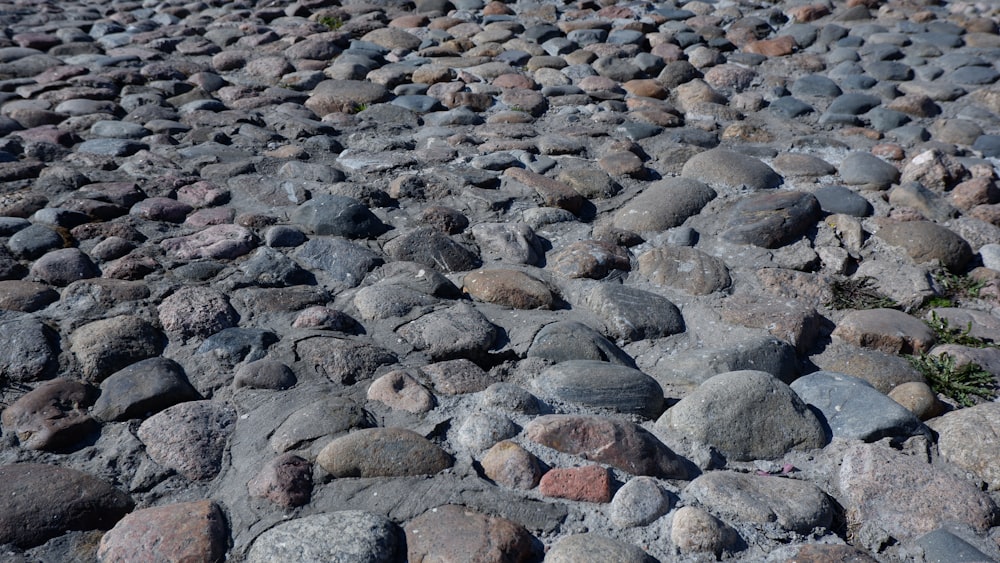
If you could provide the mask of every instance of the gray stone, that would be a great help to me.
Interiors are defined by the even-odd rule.
[[[296,449],[307,448],[314,441],[337,436],[355,428],[366,428],[372,424],[368,414],[356,403],[348,399],[337,397],[321,398],[295,410],[280,423],[269,438],[269,444],[273,451],[281,453]]]
[[[363,319],[370,320],[395,318],[408,316],[413,312],[427,312],[432,305],[438,303],[438,299],[425,293],[406,286],[383,282],[359,290],[355,295],[353,303]]]
[[[216,477],[222,468],[223,455],[237,419],[236,410],[227,404],[210,401],[192,401],[174,405],[148,418],[138,427],[137,436],[145,444],[147,454],[160,465],[176,471],[191,481],[210,480]]]
[[[533,390],[537,396],[545,400],[572,403],[655,419],[663,412],[664,396],[662,388],[653,378],[633,368],[592,360],[570,360],[555,365],[542,372],[532,382]]]
[[[697,154],[685,163],[681,173],[683,177],[695,179],[728,191],[748,189],[753,191],[778,187],[783,181],[781,176],[757,158],[725,149],[713,149]]]
[[[833,332],[833,336],[845,342],[891,354],[908,353],[916,353],[929,350],[935,339],[933,331],[918,319],[901,311],[893,309],[870,309],[851,311],[842,318]]]
[[[373,238],[385,232],[387,228],[363,203],[353,198],[337,195],[320,195],[302,204],[291,213],[290,219],[314,234],[336,236],[350,239],[357,238]]]
[[[726,519],[763,525],[774,522],[784,529],[805,534],[817,527],[829,528],[833,521],[834,505],[822,490],[810,482],[773,476],[719,471],[702,474],[684,489],[684,496],[695,499],[699,504]]]
[[[742,199],[733,207],[730,218],[727,222],[728,227],[722,234],[722,239],[741,244],[749,244],[765,248],[776,248],[792,242],[815,225],[820,215],[820,207],[815,197],[808,193],[787,191],[772,193],[753,194]]]
[[[803,376],[792,383],[791,387],[802,400],[819,411],[831,429],[833,438],[857,439],[871,442],[887,437],[908,437],[914,435],[930,436],[927,428],[909,411],[861,379],[840,373],[819,371]]]
[[[123,315],[86,324],[76,329],[70,336],[71,350],[79,361],[84,378],[97,383],[113,373],[141,360],[157,356],[162,352],[166,344],[164,336],[159,330],[141,318],[130,315]]]
[[[967,241],[950,229],[927,221],[916,221],[894,222],[886,221],[881,223],[875,235],[890,245],[901,247],[915,263],[919,264],[936,260],[953,272],[960,272],[973,256],[972,249]]]
[[[1000,490],[1000,469],[995,462],[998,451],[998,444],[989,437],[995,434],[1000,426],[1000,404],[989,402],[953,411],[931,420],[928,424],[938,435],[938,448],[943,459],[973,474],[984,482],[991,491]]]
[[[871,215],[873,211],[872,204],[849,188],[837,185],[828,185],[816,190],[813,195],[819,203],[822,210],[828,213],[844,214],[856,217],[866,217]]]
[[[725,373],[712,377],[664,413],[656,423],[658,428],[712,446],[729,459],[736,461],[778,458],[792,450],[806,450],[823,447],[828,441],[821,423],[800,398],[785,383],[765,372],[746,370]]]
[[[15,256],[20,258],[35,259],[49,251],[63,247],[65,243],[63,239],[55,230],[43,225],[33,224],[14,233],[7,241],[7,246]]]
[[[517,264],[526,264],[537,265],[541,264],[544,257],[544,251],[540,242],[533,231],[526,223],[480,223],[472,226],[472,233],[483,257],[484,261],[496,261]]]
[[[651,523],[669,511],[673,502],[672,495],[665,490],[656,479],[645,476],[638,476],[630,479],[616,492],[610,506],[611,510],[610,519],[617,528],[626,528],[644,526]]]
[[[94,416],[103,421],[121,421],[134,418],[143,418],[180,402],[195,400],[201,398],[189,382],[182,367],[174,361],[167,358],[157,357],[136,362],[112,374],[101,382],[101,393],[93,407]]]
[[[643,367],[665,387],[672,387],[679,382],[686,382],[698,385],[716,375],[728,372],[751,369],[766,372],[786,383],[792,383],[799,375],[799,371],[795,348],[785,341],[769,336],[761,336],[740,341],[723,348],[707,346],[696,350],[682,351],[664,358],[657,357],[655,362],[649,368]]]
[[[703,552],[712,553],[717,557],[725,551],[730,550],[739,545],[740,539],[738,533],[732,528],[716,518],[703,509],[691,506],[684,506],[674,512],[671,524],[670,537],[671,542],[683,552]]]
[[[87,407],[91,406],[95,394],[93,388],[80,382],[62,378],[58,378],[44,383],[20,397],[2,412],[0,417],[6,430],[16,435],[22,447],[27,449],[57,451],[72,445],[97,428],[95,421],[87,412]]]
[[[411,430],[390,427],[362,429],[333,440],[322,449],[316,459],[317,463],[335,478],[352,477],[363,477],[432,475],[452,466],[453,460],[443,449]]]
[[[536,550],[536,541],[523,526],[505,518],[486,515],[469,507],[454,505],[443,505],[428,511],[409,522],[405,528],[408,561],[453,561],[468,560],[488,562],[513,562],[537,560],[540,555]]]
[[[699,213],[703,207],[716,197],[716,192],[703,182],[690,178],[676,177],[657,181],[647,186],[616,213],[613,220],[613,226],[638,232],[649,231],[661,231],[681,225],[688,218]]]
[[[30,268],[29,275],[45,283],[59,287],[64,287],[75,281],[83,279],[94,278],[100,276],[100,271],[90,258],[77,248],[65,248],[50,251],[35,261]]]
[[[869,153],[861,152],[851,152],[841,163],[838,169],[841,180],[846,184],[859,186],[863,189],[884,190],[900,179],[900,172],[895,166]]]
[[[593,360],[612,363],[630,367],[636,366],[631,357],[595,330],[581,323],[573,321],[557,321],[542,328],[536,335],[526,354],[530,357],[535,357],[557,362],[573,360]]]
[[[546,563],[600,563],[614,561],[620,563],[652,563],[653,559],[636,545],[613,539],[593,533],[585,533],[565,536],[548,550],[545,556]]]
[[[305,516],[281,523],[258,536],[246,556],[247,563],[266,563],[278,561],[322,562],[392,563],[401,559],[403,552],[403,535],[397,526],[383,516],[358,510],[342,510]]]
[[[346,240],[335,238],[313,238],[295,250],[295,258],[304,266],[317,270],[328,276],[344,288],[355,287],[361,283],[367,273],[383,262],[382,258],[373,251]]]
[[[656,285],[678,289],[692,295],[707,295],[729,287],[732,282],[728,269],[723,261],[694,248],[682,247],[663,247],[652,249],[638,257],[639,272]]]
[[[160,322],[167,333],[185,340],[193,338],[204,338],[237,324],[239,316],[230,304],[228,298],[220,292],[206,287],[191,286],[182,288],[162,301],[158,308]]]
[[[384,246],[385,253],[396,260],[417,262],[444,272],[468,271],[478,266],[479,260],[474,253],[438,230],[428,227],[423,227],[415,229],[388,242]]]
[[[30,317],[14,317],[0,316],[0,342],[5,343],[0,348],[0,374],[5,382],[21,383],[46,379],[55,375],[58,365],[59,348],[57,344],[57,335],[53,330],[36,318]]]
[[[213,360],[218,361],[226,365],[234,365],[243,361],[253,361],[262,359],[266,354],[269,347],[279,341],[277,336],[274,332],[262,329],[231,327],[222,330],[206,338],[198,348],[195,354],[211,354]]]
[[[916,539],[913,543],[923,550],[923,559],[929,563],[962,562],[975,562],[996,560],[996,556],[990,556],[956,535],[943,528],[939,528]]]
[[[628,286],[613,284],[600,284],[588,293],[584,301],[587,307],[604,321],[608,335],[620,341],[628,342],[646,339],[654,339],[683,332],[685,328],[684,320],[678,308],[665,297]]]
[[[514,437],[521,429],[506,416],[492,412],[474,413],[467,417],[458,428],[454,438],[459,444],[477,455],[485,450],[489,449],[502,440]]]
[[[474,308],[466,304],[459,304],[447,309],[433,312],[423,316],[399,328],[398,333],[419,350],[423,350],[432,358],[436,360],[460,358],[480,358],[485,356],[492,347],[497,337],[498,329]]]
[[[239,264],[236,271],[221,281],[222,286],[228,290],[246,287],[286,287],[296,285],[310,285],[315,283],[315,278],[297,263],[286,255],[270,247],[260,247],[249,258]]]
[[[365,340],[355,340],[317,336],[296,341],[295,349],[301,361],[315,373],[337,383],[352,384],[358,381],[374,377],[380,367],[397,363],[395,354]]]

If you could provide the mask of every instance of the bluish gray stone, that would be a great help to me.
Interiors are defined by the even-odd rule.
[[[663,412],[664,396],[662,388],[653,378],[636,369],[600,361],[586,360],[572,360],[557,364],[545,370],[533,380],[533,390],[538,397],[546,400],[573,403],[588,407],[609,409],[616,412],[638,415],[650,419],[659,416]]]
[[[322,237],[312,239],[296,249],[295,258],[306,267],[317,269],[347,287],[354,287],[360,284],[366,274],[384,261],[379,255],[368,249],[343,239]]]
[[[771,102],[768,107],[771,111],[789,119],[805,115],[814,111],[814,108],[808,104],[792,96],[784,96]]]
[[[790,89],[793,95],[798,96],[803,96],[826,97],[832,98],[840,95],[842,91],[833,80],[823,75],[812,74],[801,77],[795,80]]]
[[[857,93],[846,93],[839,96],[833,100],[827,110],[827,114],[837,114],[860,115],[865,113],[881,104],[881,98],[869,94]]]
[[[350,197],[335,195],[321,195],[302,204],[291,213],[291,220],[307,229],[314,234],[340,236],[346,238],[373,238],[385,232],[388,228],[362,202]]]
[[[801,377],[791,384],[791,388],[808,404],[819,410],[825,418],[834,438],[857,439],[871,442],[887,437],[907,437],[913,435],[930,435],[929,431],[914,414],[877,390],[864,380],[840,373],[820,371]]]
[[[615,284],[599,284],[586,296],[585,303],[593,312],[605,322],[609,336],[627,342],[646,339],[653,339],[680,333],[685,329],[684,320],[678,308],[673,303],[663,296],[628,286]]]
[[[783,182],[782,178],[767,165],[755,157],[724,149],[711,149],[691,157],[684,165],[681,173],[683,177],[696,179],[710,185],[717,185],[724,188],[758,190],[776,188]]]
[[[1000,77],[1000,72],[993,68],[988,66],[964,66],[953,71],[944,77],[947,82],[972,85],[985,85],[995,83]]]
[[[924,560],[928,563],[950,563],[996,561],[995,557],[989,556],[971,544],[941,527],[914,540],[915,544],[923,549]]]
[[[141,150],[149,149],[147,144],[138,142],[130,139],[100,138],[86,141],[80,144],[76,149],[78,152],[106,156],[119,157],[132,155]]]
[[[893,165],[884,161],[878,157],[866,152],[852,152],[845,157],[838,169],[841,178],[846,185],[858,185],[874,189],[885,189],[900,179],[900,171]]]
[[[820,215],[820,205],[812,194],[802,192],[782,191],[780,192],[752,194],[739,201],[732,210],[727,229],[722,233],[722,237],[728,241],[766,248],[777,248],[792,242],[816,224]]]
[[[849,215],[857,217],[866,217],[872,214],[873,209],[870,203],[864,198],[845,186],[829,185],[817,189],[813,194],[819,203],[822,210],[828,213]]]
[[[557,321],[542,328],[536,335],[526,355],[530,357],[536,357],[558,362],[574,360],[592,360],[608,362],[635,368],[635,363],[631,357],[595,330],[581,323],[573,321]]]
[[[182,367],[174,361],[164,357],[156,357],[137,362],[111,375],[101,383],[101,393],[93,407],[93,415],[101,421],[120,421],[136,418],[143,418],[178,403],[201,398],[188,380]]]
[[[16,257],[31,259],[37,258],[49,251],[63,247],[66,241],[54,230],[43,225],[31,225],[14,233],[7,242],[8,247]]]
[[[222,330],[206,338],[196,352],[198,354],[212,353],[217,358],[231,364],[235,364],[244,360],[251,361],[262,359],[266,354],[267,349],[278,341],[278,336],[273,332],[262,329],[235,327],[231,327]]]

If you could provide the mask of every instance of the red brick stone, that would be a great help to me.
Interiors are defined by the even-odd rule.
[[[546,496],[564,498],[571,500],[601,503],[611,502],[612,494],[612,484],[610,472],[605,468],[594,464],[576,468],[552,469],[543,476],[539,485],[540,492]]]

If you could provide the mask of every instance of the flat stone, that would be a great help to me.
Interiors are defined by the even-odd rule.
[[[838,214],[844,214],[856,217],[866,217],[871,215],[873,211],[872,204],[849,188],[837,185],[829,185],[817,189],[813,194],[824,212]]]
[[[934,333],[922,322],[908,314],[892,309],[851,310],[838,324],[832,335],[843,341],[860,346],[877,350],[890,354],[915,353],[929,350],[935,339]]]
[[[714,187],[728,191],[747,189],[752,191],[775,188],[782,184],[783,180],[776,172],[757,158],[725,149],[711,149],[691,157],[684,165],[681,173],[683,177],[698,180]]]
[[[321,117],[334,112],[349,113],[355,111],[360,107],[377,103],[383,100],[389,93],[383,85],[367,81],[351,80],[327,80],[318,84],[311,92],[309,98],[305,101],[305,106]]]
[[[610,502],[612,496],[611,489],[611,474],[607,468],[596,465],[585,465],[580,467],[568,468],[552,468],[543,475],[539,484],[539,492],[545,496],[585,502],[604,503]]]
[[[70,336],[70,348],[79,362],[82,373],[88,381],[100,382],[110,375],[136,362],[157,356],[162,352],[166,344],[164,336],[159,330],[141,318],[130,315],[122,315],[97,321],[79,327]]]
[[[613,561],[621,563],[650,563],[654,560],[636,545],[602,536],[595,533],[571,534],[564,537],[547,551],[545,558],[547,563],[599,563],[609,561]]]
[[[438,299],[425,293],[406,286],[382,282],[359,290],[355,296],[353,303],[363,319],[371,320],[375,319],[402,318],[415,314],[430,312],[430,307],[438,303]]]
[[[62,378],[58,378],[44,383],[20,397],[2,412],[3,427],[16,435],[22,447],[34,450],[58,450],[70,446],[98,428],[94,420],[86,410],[93,402],[95,396],[94,389],[80,382]]]
[[[775,459],[793,450],[806,450],[823,447],[828,442],[823,426],[802,400],[785,384],[775,377],[765,372],[747,370],[724,373],[710,378],[664,413],[656,423],[659,428],[714,447],[727,458],[736,461],[749,461],[757,459]]]
[[[722,234],[722,239],[741,244],[749,244],[765,248],[776,248],[792,242],[816,224],[820,214],[820,205],[812,194],[800,192],[783,191],[774,193],[753,194],[742,199],[733,207],[727,228]]]
[[[383,263],[383,259],[378,254],[367,248],[346,240],[337,238],[318,237],[311,239],[297,248],[293,257],[304,266],[311,269],[317,270],[345,288],[357,287],[368,272]]]
[[[604,321],[608,335],[618,340],[628,342],[646,339],[653,339],[680,333],[685,330],[684,320],[678,308],[671,301],[659,295],[624,285],[610,284],[600,284],[587,294],[584,301],[585,305]]]
[[[209,499],[140,509],[125,516],[114,527],[101,537],[97,555],[100,561],[137,560],[156,560],[177,561],[188,560],[215,561],[223,559],[228,548],[229,531],[225,515],[219,505]]]
[[[524,169],[511,167],[504,171],[505,176],[532,188],[537,192],[547,206],[561,208],[576,214],[580,212],[583,207],[585,200],[577,191],[563,183],[545,176]]]
[[[336,511],[309,515],[283,522],[257,536],[246,556],[247,563],[266,563],[276,561],[350,561],[360,563],[389,563],[400,560],[403,555],[403,533],[393,522],[383,516],[359,510],[340,510]]]
[[[145,444],[148,455],[158,464],[176,471],[188,479],[194,481],[214,479],[222,468],[223,455],[237,418],[236,410],[226,404],[209,401],[189,401],[171,406],[148,418],[138,427],[137,436]]]
[[[682,460],[648,431],[630,422],[596,416],[574,415],[545,415],[534,418],[524,429],[524,436],[534,442],[587,460],[610,465],[627,472],[637,475],[682,479],[686,478],[688,471]]]
[[[0,467],[0,495],[6,499],[0,512],[0,542],[17,546],[24,549],[40,545],[71,530],[101,530],[110,528],[134,507],[134,502],[125,494],[104,481],[78,470],[45,464],[19,463]]]
[[[471,554],[475,554],[476,561],[484,563],[501,563],[509,561],[527,561],[538,558],[541,554],[536,551],[536,540],[523,526],[505,518],[486,515],[467,507],[456,505],[443,505],[428,511],[410,521],[405,528],[408,561],[455,561],[467,559]]]
[[[296,208],[290,215],[291,220],[313,234],[335,236],[351,239],[358,238],[374,238],[388,229],[361,201],[348,197],[336,195],[322,195],[313,198]]]
[[[661,387],[653,378],[633,368],[592,360],[572,360],[557,364],[545,370],[532,381],[532,388],[536,395],[544,400],[572,403],[655,419],[662,412],[664,395]]]
[[[969,480],[933,466],[916,456],[905,455],[880,444],[852,444],[844,451],[837,477],[837,498],[846,511],[848,525],[855,529],[858,546],[871,549],[890,538],[903,542],[915,539],[938,528],[946,522],[968,526],[979,534],[989,529],[996,508],[990,497]],[[897,494],[901,487],[912,487],[923,492],[918,495]],[[938,498],[939,493],[950,499],[948,503],[926,502],[930,498]]]
[[[995,558],[988,555],[963,539],[943,528],[939,528],[916,539],[914,543],[922,549],[925,560],[930,561],[987,561]]]
[[[899,180],[900,172],[896,167],[872,154],[863,152],[850,152],[837,168],[843,184],[859,186],[863,189],[883,190]]]
[[[306,448],[314,441],[343,434],[354,428],[364,428],[371,425],[366,412],[356,403],[348,399],[337,397],[329,397],[312,402],[295,410],[280,423],[269,438],[269,444],[274,452],[284,453],[294,449]]]
[[[886,437],[907,437],[920,434],[928,435],[927,430],[913,414],[861,379],[838,373],[820,371],[803,376],[791,384],[791,388],[807,403],[822,413],[835,438],[856,439],[871,442]]]
[[[971,472],[985,483],[990,491],[1000,490],[1000,471],[995,462],[997,451],[997,444],[988,437],[995,433],[1000,419],[1000,410],[997,403],[983,403],[978,405],[949,412],[932,420],[927,424],[937,433],[939,450],[943,459],[967,471]]]
[[[188,260],[201,258],[208,259],[233,259],[247,254],[257,246],[257,237],[248,229],[239,225],[229,224],[219,224],[210,226],[194,234],[185,236],[165,239],[159,244],[172,257],[184,260]]]
[[[478,270],[471,272],[464,277],[462,290],[478,301],[497,304],[516,309],[551,309],[556,299],[546,283],[521,271],[502,269],[492,269],[490,270]]]
[[[923,382],[923,375],[918,371],[905,359],[894,354],[842,342],[834,341],[824,349],[822,353],[809,357],[811,361],[822,370],[847,374],[866,381],[879,391],[887,394],[898,385],[914,382]]]
[[[808,481],[725,471],[715,471],[702,474],[685,488],[684,495],[694,499],[702,506],[727,519],[764,525],[775,521],[782,529],[806,534],[816,527],[829,528],[833,521],[834,505],[821,489]]]
[[[634,367],[634,361],[623,351],[591,327],[575,321],[556,321],[539,330],[527,352],[527,356],[541,358],[555,362],[562,362],[572,360],[593,360]]]
[[[201,398],[189,382],[182,367],[174,361],[164,357],[155,357],[136,362],[112,374],[101,382],[101,393],[93,407],[93,415],[101,421],[122,421],[135,418],[143,418],[149,414],[158,412],[175,404]]]
[[[723,261],[692,248],[686,247],[659,247],[638,256],[638,271],[655,285],[678,289],[692,295],[707,295],[731,286],[731,280],[728,269]]]
[[[423,350],[435,360],[452,359],[460,357],[477,358],[484,356],[492,347],[497,337],[497,327],[490,322],[474,308],[466,304],[460,304],[450,308],[432,312],[399,328],[397,332],[419,350]]]
[[[337,338],[316,336],[296,342],[296,353],[315,373],[337,383],[351,384],[374,376],[380,367],[397,363],[395,354],[370,342]]]
[[[421,367],[420,371],[430,382],[437,392],[447,395],[456,395],[483,391],[496,382],[496,378],[468,359],[461,358],[452,360],[440,361]]]
[[[702,182],[688,178],[676,177],[657,181],[647,186],[615,214],[613,221],[614,226],[639,232],[648,231],[661,231],[681,225],[688,218],[699,213],[703,207],[718,195],[715,191]]]
[[[537,265],[543,262],[544,252],[541,243],[531,228],[526,223],[478,223],[471,230],[484,261],[496,261],[517,264],[526,264]]]
[[[915,263],[919,264],[936,260],[953,272],[960,272],[972,257],[972,250],[967,241],[950,229],[927,221],[909,221],[901,222],[883,221],[875,235],[890,245],[902,247],[906,253]]]
[[[478,266],[479,260],[474,253],[438,230],[428,227],[421,227],[393,239],[384,245],[384,252],[396,260],[417,262],[445,272],[455,272],[471,270]]]
[[[312,465],[308,460],[290,453],[286,453],[269,460],[261,469],[247,484],[248,493],[254,497],[266,499],[283,508],[287,509],[308,504],[313,487],[312,474]]]
[[[333,440],[322,449],[317,457],[317,463],[334,478],[353,477],[363,477],[432,475],[452,466],[452,458],[438,446],[413,431],[401,428],[369,428],[355,431]]]

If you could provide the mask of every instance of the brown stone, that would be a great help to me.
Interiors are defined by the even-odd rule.
[[[308,460],[291,453],[286,453],[268,461],[257,475],[247,483],[248,492],[251,496],[266,499],[284,508],[292,508],[305,505],[309,502],[313,487],[312,476],[312,465]]]
[[[497,381],[490,374],[468,359],[461,358],[438,362],[421,367],[420,371],[430,380],[437,392],[447,395],[454,395],[478,392],[484,390]]]
[[[43,309],[59,299],[59,295],[53,288],[44,284],[20,280],[2,280],[0,284],[0,309],[5,310],[25,312],[33,312]]]
[[[477,300],[501,305],[517,309],[551,309],[555,300],[551,291],[545,283],[521,271],[496,269],[498,270],[479,270],[471,272],[465,276],[462,290]]]
[[[521,168],[511,167],[504,170],[504,176],[533,188],[543,200],[547,206],[565,209],[575,214],[581,211],[585,200],[579,193],[561,182]]]
[[[509,440],[504,440],[497,443],[487,451],[480,462],[487,477],[498,484],[512,488],[526,490],[533,488],[538,484],[542,476],[542,471],[538,459],[532,454],[519,445]]]
[[[369,400],[381,402],[392,408],[414,413],[423,413],[433,409],[435,401],[433,395],[411,375],[401,369],[386,374],[373,381],[366,394]]]
[[[653,79],[633,79],[622,84],[623,89],[634,96],[647,97],[658,99],[665,99],[669,94],[666,88],[659,82]]]
[[[116,561],[200,561],[211,563],[223,560],[227,549],[228,531],[225,517],[219,506],[211,499],[191,502],[172,504],[138,510],[127,515],[102,537],[98,551],[98,559],[105,562]]]
[[[780,36],[772,39],[752,41],[742,47],[744,52],[763,55],[769,57],[778,57],[792,54],[796,50],[798,46],[794,38],[790,36]]]
[[[6,432],[14,431],[22,447],[37,450],[55,450],[72,444],[87,434],[97,429],[97,423],[87,412],[88,407],[93,404],[96,394],[94,389],[80,382],[62,378],[46,382],[24,395],[3,411],[1,419]]]
[[[454,505],[444,505],[430,510],[412,520],[405,528],[408,560],[412,562],[432,562],[468,561],[479,563],[525,563],[538,560],[541,555],[534,552],[534,539],[523,526],[504,518],[490,516],[462,506]]]
[[[549,265],[552,270],[567,278],[582,278],[601,279],[613,270],[620,270],[629,271],[631,267],[627,251],[619,247],[609,243],[593,240],[576,241],[563,249],[549,256]]]
[[[615,151],[598,159],[598,165],[611,176],[627,176],[640,177],[644,175],[645,171],[642,160],[634,153],[630,151]]]
[[[832,335],[852,344],[893,354],[907,353],[911,354],[929,350],[936,338],[932,330],[920,320],[901,311],[893,309],[852,310],[838,324]]]
[[[986,178],[975,178],[957,184],[948,194],[948,199],[950,203],[959,209],[966,212],[979,205],[995,204],[1000,202],[1000,190],[992,179]]]
[[[335,478],[348,477],[366,477],[432,475],[452,466],[452,458],[438,446],[415,432],[401,428],[369,428],[355,431],[334,440],[322,449],[316,459],[318,464]]]
[[[786,13],[797,23],[805,23],[814,21],[827,15],[830,13],[829,7],[824,4],[812,4],[808,5],[796,6],[790,9]]]
[[[649,432],[634,424],[628,422],[596,416],[558,415],[546,415],[534,419],[524,430],[525,436],[530,440],[565,453],[576,455],[588,460],[608,464],[633,474],[685,479],[688,472],[681,459]]]

